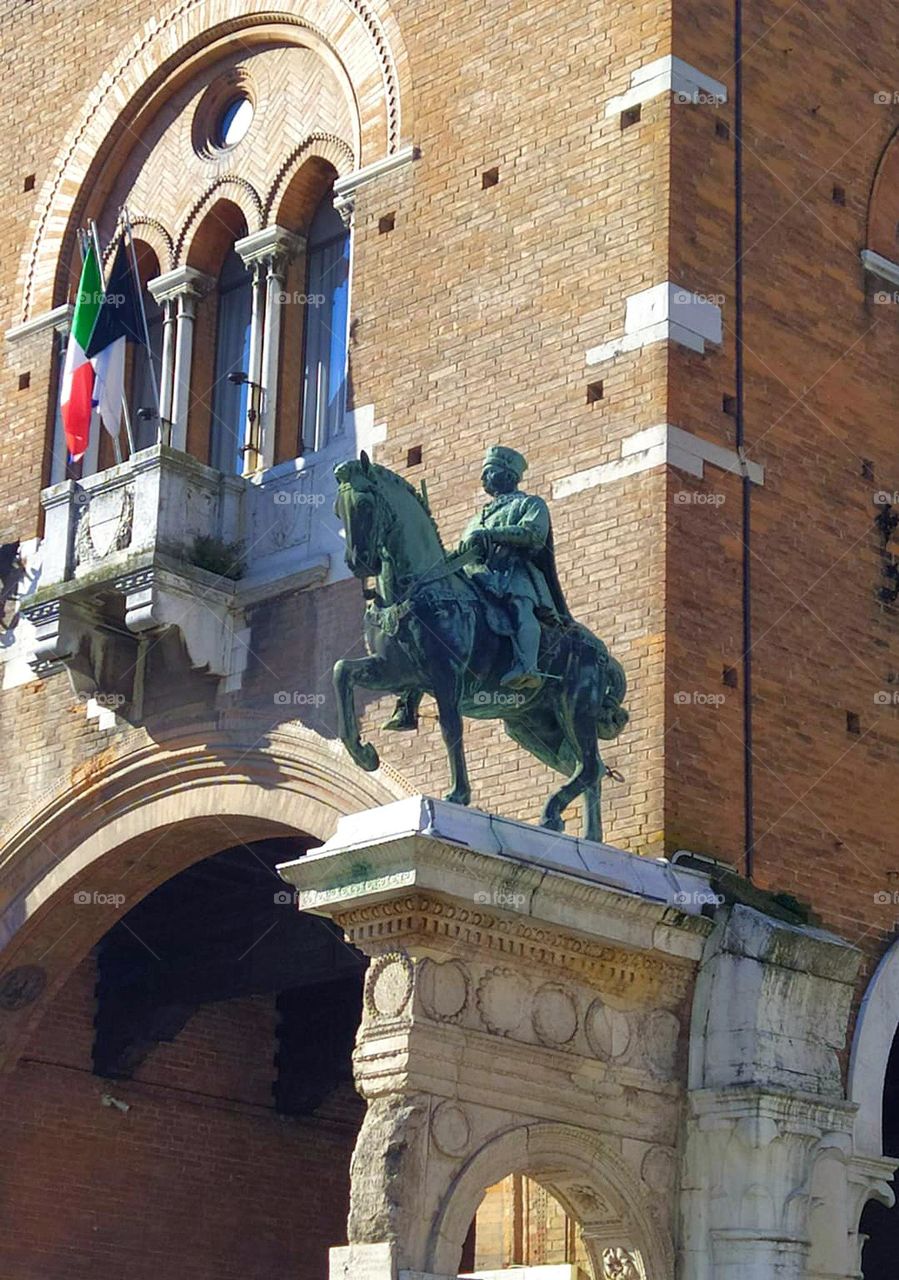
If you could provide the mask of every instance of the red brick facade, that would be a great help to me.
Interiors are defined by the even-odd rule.
[[[481,500],[477,474],[484,446],[503,441],[528,455],[527,487],[548,497],[568,476],[621,460],[622,441],[663,423],[734,452],[741,412],[746,460],[764,467],[764,484],[750,484],[748,526],[742,476],[706,463],[703,478],[660,464],[557,498],[552,505],[559,568],[574,613],[609,643],[628,674],[630,725],[604,756],[626,780],[605,786],[606,840],[651,857],[685,848],[752,871],[758,885],[808,901],[825,925],[865,950],[865,981],[896,932],[895,779],[899,747],[899,602],[889,598],[895,541],[874,518],[899,504],[894,415],[899,285],[863,269],[862,250],[896,261],[899,99],[894,52],[895,10],[882,2],[749,8],[745,14],[742,125],[735,116],[733,5],[699,0],[483,5],[394,2],[370,6],[392,46],[400,103],[384,107],[367,40],[359,38],[360,164],[380,160],[394,119],[419,158],[358,189],[354,217],[349,362],[353,401],[387,426],[375,459],[426,486],[446,544],[452,544]],[[51,989],[71,977],[28,1034],[27,1049],[3,1087],[7,1227],[0,1253],[3,1280],[176,1276],[181,1280],[321,1280],[326,1246],[343,1240],[348,1160],[358,1117],[353,1101],[308,1121],[279,1119],[270,1100],[274,1007],[260,999],[208,1006],[121,1086],[91,1076],[92,974],[88,952],[116,916],[79,925],[66,944],[69,881],[64,904],[43,902],[9,963],[48,963]],[[362,603],[355,581],[282,597],[252,612],[251,659],[240,691],[218,700],[208,676],[170,682],[170,655],[160,646],[147,673],[157,709],[144,725],[100,729],[60,674],[0,691],[7,764],[0,786],[13,851],[27,844],[29,861],[7,862],[2,907],[30,891],[76,845],[44,816],[73,797],[91,796],[71,821],[79,836],[102,831],[107,804],[127,828],[129,768],[169,775],[173,754],[209,758],[212,779],[227,771],[208,743],[218,733],[238,761],[296,723],[333,744],[332,663],[357,645]],[[50,277],[34,256],[54,179],[78,151],[72,132],[107,69],[140,44],[128,76],[155,86],[181,58],[196,76],[248,36],[231,5],[126,0],[103,11],[74,0],[11,0],[0,14],[7,106],[6,142],[0,149],[0,316],[6,331],[71,298],[75,229],[89,212],[102,220],[135,141],[134,130],[111,122],[84,185],[70,191],[71,218],[42,228]],[[0,369],[5,426],[0,449],[1,542],[40,535],[58,376],[50,330],[8,344]],[[628,297],[667,281],[720,305],[724,340],[702,352],[661,340],[588,368],[584,352],[622,334]],[[490,723],[466,729],[476,806],[534,822],[553,779]],[[391,699],[367,697],[365,724],[390,768],[377,796],[446,790],[446,763],[434,714],[426,702],[418,735],[381,734]],[[640,68],[671,54],[727,86],[726,104],[652,95],[632,121],[604,111]],[[109,849],[134,901],[192,858],[131,829]],[[208,298],[198,314],[189,444],[201,451],[216,327]],[[302,318],[287,317],[277,459],[292,456]],[[209,9],[209,38],[159,52],[149,22]],[[735,157],[741,147],[744,403],[738,397]],[[326,745],[316,777],[340,776],[343,798],[370,784]],[[312,198],[297,186],[280,206],[291,231],[307,230]],[[752,740],[746,738],[744,623],[751,621]],[[304,834],[323,839],[344,801],[330,796]],[[274,699],[285,688],[324,699],[284,710]],[[230,825],[218,844],[207,828],[197,858],[234,844]],[[752,783],[751,848],[745,847],[747,755]],[[106,887],[102,861],[72,883]],[[318,160],[318,179],[337,173],[337,148]],[[321,23],[340,27],[344,9],[323,2]],[[279,757],[259,787],[279,789]],[[102,1105],[107,1092],[131,1109]]]

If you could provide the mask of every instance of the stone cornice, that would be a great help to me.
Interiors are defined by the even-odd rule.
[[[839,1097],[796,1092],[754,1085],[747,1085],[720,1089],[710,1088],[690,1091],[687,1096],[690,1112],[701,1120],[704,1128],[740,1122],[745,1126],[769,1123],[792,1133],[800,1133],[817,1140],[821,1131],[851,1134],[857,1105]]]
[[[396,900],[438,899],[449,903],[462,933],[490,921],[513,947],[513,937],[543,945],[565,933],[573,939],[568,949],[579,953],[588,943],[617,948],[633,956],[641,951],[697,962],[712,924],[701,912],[709,894],[707,877],[679,869],[660,859],[641,858],[623,851],[420,796],[340,820],[336,834],[323,848],[281,868],[283,877],[298,887],[300,908],[337,918],[385,904],[389,915]],[[398,935],[403,929],[400,912],[389,928],[378,933]],[[425,932],[435,926],[423,920]]]
[[[5,335],[8,342],[13,343],[19,342],[47,330],[54,330],[60,332],[68,332],[74,312],[74,306],[70,303],[65,303],[26,322],[10,328]]]
[[[345,175],[334,182],[334,196],[346,197],[355,193],[358,188],[387,174],[406,166],[418,158],[418,148],[412,144],[408,144],[379,160]]]
[[[450,953],[457,958],[477,955],[495,961],[522,960],[530,969],[584,983],[604,993],[637,1006],[673,1007],[679,1004],[690,991],[694,969],[688,960],[586,940],[561,928],[547,928],[526,915],[504,915],[446,900],[434,894],[417,892],[330,913],[353,945],[378,956],[400,948],[430,954]]]

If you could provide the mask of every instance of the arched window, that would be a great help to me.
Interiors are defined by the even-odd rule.
[[[248,372],[252,301],[251,277],[233,246],[225,258],[219,275],[214,376],[209,461],[211,465],[227,473],[236,474],[242,472],[248,405],[246,383],[230,376]]]
[[[310,227],[307,243],[306,314],[304,343],[301,441],[304,450],[320,449],[340,431],[345,410],[350,236],[333,203],[333,192],[329,191],[319,204]]]

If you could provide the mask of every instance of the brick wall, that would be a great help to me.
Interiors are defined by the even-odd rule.
[[[0,1242],[0,1274],[10,1280],[116,1280],[126,1274],[137,1280],[318,1280],[327,1273],[327,1248],[345,1241],[349,1162],[363,1103],[350,1089],[331,1096],[314,1119],[277,1116],[272,1106],[275,1011],[273,998],[232,1000],[199,1009],[173,1043],[158,1045],[129,1080],[105,1081],[91,1074],[95,965],[88,958],[61,992],[13,1075],[5,1083],[0,1135],[5,1153],[1,1192],[4,1228]],[[104,1105],[104,1098],[126,1106]]]
[[[758,882],[810,900],[828,925],[865,948],[872,961],[893,936],[897,911],[875,896],[893,893],[895,808],[891,798],[899,744],[899,722],[892,692],[899,656],[897,615],[876,598],[882,582],[874,494],[896,488],[893,410],[897,309],[874,300],[890,284],[865,278],[858,256],[867,243],[868,200],[883,149],[899,123],[893,97],[895,69],[882,35],[894,27],[896,14],[884,7],[853,4],[746,10],[744,126],[745,431],[748,458],[766,466],[766,484],[752,489],[751,526],[755,861]],[[742,864],[741,481],[709,467],[704,482],[673,478],[669,490],[720,495],[720,505],[671,502],[667,632],[666,829],[670,840]],[[673,104],[671,277],[692,289],[724,296],[725,342],[705,356],[672,351],[670,420],[733,448],[735,420],[722,411],[722,398],[735,392],[733,32],[731,5],[687,2],[676,6],[675,53],[729,85],[732,100],[720,108]],[[674,691],[696,689],[725,695],[721,704],[673,705]],[[738,688],[721,684],[725,665],[739,669]],[[730,125],[730,139],[715,134],[716,118]],[[847,732],[847,711],[857,714],[859,732]]]

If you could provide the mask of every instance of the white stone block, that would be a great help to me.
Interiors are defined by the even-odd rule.
[[[611,98],[607,104],[605,111],[606,117],[614,116],[634,106],[643,104],[667,92],[673,92],[679,101],[699,105],[717,105],[727,102],[727,86],[673,55],[664,55],[632,71],[629,89],[625,94]]]

